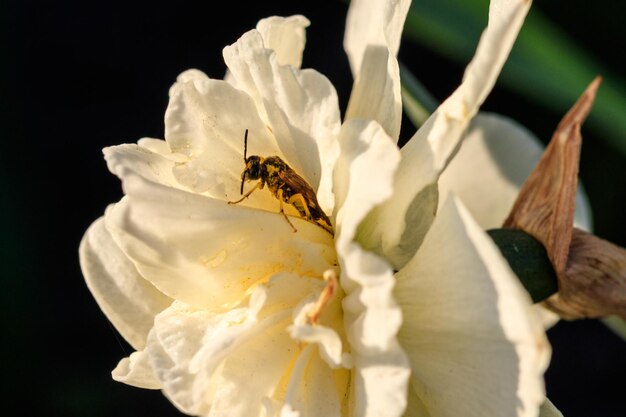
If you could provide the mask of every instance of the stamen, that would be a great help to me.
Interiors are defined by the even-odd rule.
[[[329,304],[332,299],[336,289],[338,282],[337,276],[335,271],[331,269],[325,271],[323,277],[326,282],[326,286],[322,291],[313,309],[309,314],[309,319],[311,324],[314,325],[318,323],[319,319],[324,308]]]

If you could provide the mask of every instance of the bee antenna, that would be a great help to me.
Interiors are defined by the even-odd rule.
[[[247,159],[247,151],[248,133],[248,129],[245,130],[244,141],[244,163]]]

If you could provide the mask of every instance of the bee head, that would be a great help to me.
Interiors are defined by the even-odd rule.
[[[246,159],[246,166],[244,171],[246,180],[256,180],[260,178],[261,172],[261,156],[253,155]]]
[[[262,158],[256,155],[252,155],[245,160],[246,164],[244,171],[242,172],[241,183],[241,194],[243,194],[243,187],[245,181],[258,180],[261,176],[261,170]]]

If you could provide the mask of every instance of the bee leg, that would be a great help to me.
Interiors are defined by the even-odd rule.
[[[312,222],[313,222],[325,230],[333,236],[334,236],[334,232],[330,226],[326,224],[326,222],[320,219],[314,219],[310,212],[309,208],[304,197],[301,193],[293,195],[287,202],[287,203],[295,206],[294,202],[295,203],[299,203],[302,207],[302,211],[297,207],[303,217]],[[305,215],[302,215],[303,210]]]
[[[277,197],[279,201],[280,208],[280,212],[284,217],[287,222],[291,227],[292,228],[294,233],[298,231],[297,230],[288,217],[284,211],[283,206],[283,190],[278,188]]]
[[[302,207],[302,209],[305,213],[305,215],[307,220],[312,220],[312,217],[306,201],[304,197],[301,193],[297,193],[297,194],[292,195],[287,202],[287,203],[291,205],[296,205],[293,203],[299,202]]]
[[[234,201],[228,201],[228,204],[233,204],[231,205],[237,204],[249,197],[252,193],[258,189],[262,189],[264,185],[263,182],[259,181],[256,185],[255,187],[254,187],[244,195],[243,196],[243,197],[238,200]]]

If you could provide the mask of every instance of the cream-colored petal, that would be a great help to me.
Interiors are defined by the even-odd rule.
[[[302,56],[305,44],[306,38],[305,28],[310,25],[310,21],[303,16],[298,15],[287,17],[286,18],[274,16],[260,20],[256,28],[262,36],[265,47],[274,50],[280,65],[291,65],[296,68],[300,68],[302,61]]]
[[[167,187],[146,180],[127,169],[122,178],[127,198],[115,207],[107,221],[107,226],[124,252],[133,260],[142,275],[170,297],[198,306],[231,305],[240,301],[251,287],[278,272],[295,272],[307,276],[320,276],[336,263],[332,237],[322,228],[298,218],[290,218],[298,232],[293,231],[282,215],[278,213],[230,205],[225,202]]]
[[[475,55],[466,68],[461,85],[457,88],[449,98],[445,100],[415,135],[403,150],[403,154],[411,155],[415,141],[426,140],[431,142],[435,151],[435,163],[437,167],[443,168],[452,153],[457,147],[464,131],[472,118],[476,113],[493,87],[514,43],[528,11],[531,5],[531,0],[491,0],[489,10],[489,18],[488,25],[481,37]],[[401,166],[401,170],[406,168]]]
[[[391,266],[383,259],[365,250],[356,242],[357,228],[370,210],[390,196],[393,177],[398,161],[398,150],[393,141],[375,121],[354,121],[344,123],[340,140],[342,148],[335,172],[335,191],[338,203],[336,245],[341,267],[341,284],[346,293],[343,303],[345,325],[355,365],[353,384],[355,401],[354,412],[356,416],[400,416],[405,408],[409,371],[407,359],[396,341],[396,334],[402,321],[402,315],[392,296],[392,292],[395,282]]]
[[[382,203],[392,196],[393,191],[392,187],[393,179],[400,157],[399,151],[393,140],[389,137],[379,124],[374,121],[354,120],[344,123],[339,140],[341,147],[341,151],[334,173],[334,192],[336,196],[336,202],[337,234],[338,246],[349,243],[356,237],[360,224],[372,208]]]
[[[142,148],[149,151],[149,152],[157,154],[170,160],[175,163],[184,163],[188,160],[188,156],[184,154],[180,153],[172,152],[168,144],[165,140],[161,139],[149,138],[145,137],[137,140],[137,145]]]
[[[246,128],[249,132],[248,145],[248,155],[258,155],[267,156],[277,154],[279,150],[275,140],[258,114],[254,100],[244,92],[236,89],[224,81],[211,79],[196,69],[182,73],[170,90],[170,99],[165,118],[165,137],[172,151],[187,155],[189,160],[177,163],[172,169],[177,181],[194,191],[219,199],[234,200],[240,198],[240,188],[241,174],[245,167],[244,158],[244,137]],[[258,200],[257,205],[268,205],[272,199],[266,192],[253,197]]]
[[[126,157],[125,148],[118,147],[107,151],[110,168],[122,179],[127,198],[107,215],[107,224],[117,243],[133,261],[142,275],[170,297],[198,306],[218,305],[238,302],[251,286],[279,271],[297,271],[303,275],[320,276],[336,263],[332,237],[322,228],[298,218],[292,218],[292,223],[299,229],[296,234],[280,213],[275,199],[275,212],[256,210],[172,188],[158,183],[150,160]]]
[[[183,412],[196,415],[207,415],[212,402],[221,370],[221,363],[226,355],[237,343],[237,337],[243,338],[256,325],[256,316],[244,307],[225,312],[191,309],[180,303],[176,303],[157,318],[154,330],[150,335],[147,350],[154,372],[162,383],[164,394]],[[191,365],[207,336],[213,336],[215,343],[222,343],[223,347],[215,358],[200,371],[192,369]]]
[[[390,137],[397,141],[399,137],[402,117],[402,104],[400,78],[398,63],[395,56],[391,54],[388,48],[378,45],[371,45],[366,48],[362,62],[362,66],[355,80],[344,120],[356,119],[375,120],[382,126]]]
[[[297,341],[291,338],[286,328],[291,316],[291,310],[296,303],[319,287],[320,281],[284,274],[272,279],[267,286],[267,300],[258,315],[260,328],[236,351],[229,354],[224,365],[211,415],[219,416],[223,415],[247,417],[259,415],[262,409],[266,410],[266,415],[277,415],[281,403],[288,397],[289,385],[293,374],[294,364],[306,349]],[[313,392],[319,389],[317,381],[309,379],[303,381]],[[324,364],[325,369],[330,369]]]
[[[317,191],[317,197],[322,208],[327,212],[331,212],[334,204],[332,190],[332,170],[338,154],[338,146],[336,137],[340,128],[340,118],[337,94],[331,83],[321,74],[313,70],[299,70],[289,65],[280,65],[274,51],[265,48],[261,34],[255,29],[243,35],[236,43],[224,49],[224,58],[237,86],[250,95],[255,101],[258,112],[274,136],[279,150],[278,154]]]
[[[285,377],[290,371],[290,364],[299,354],[299,344],[290,337],[286,329],[291,317],[291,308],[318,284],[318,280],[287,274],[281,274],[273,278],[268,284],[257,287],[248,301],[232,309],[196,309],[178,302],[157,317],[146,348],[155,373],[162,382],[165,395],[182,411],[195,415],[219,416],[223,415],[244,417],[259,415],[273,395],[280,399],[286,389]]]
[[[446,199],[451,190],[460,198],[482,228],[487,229],[501,227],[510,211],[521,186],[537,163],[543,151],[542,143],[530,132],[518,123],[501,115],[486,113],[481,113],[472,121],[459,151],[439,178],[440,204]],[[589,206],[583,188],[579,187],[575,219],[577,227],[589,230],[592,224]]]
[[[421,243],[433,220],[437,209],[438,195],[438,185],[432,180],[438,176],[434,163],[434,154],[431,144],[427,141],[420,141],[419,150],[412,155],[414,167],[414,177],[395,175],[393,186],[394,195],[386,202],[374,208],[369,214],[361,226],[359,241],[366,248],[383,256],[399,271],[413,255]],[[409,202],[407,193],[414,190],[419,190]],[[397,206],[391,205],[391,201],[398,202]]]
[[[426,406],[423,402],[417,395],[412,383],[410,383],[409,388],[406,411],[403,417],[432,417],[428,410]]]
[[[429,205],[417,200],[425,198],[419,194],[426,188],[435,182],[459,143],[469,123],[492,88],[514,42],[531,2],[527,0],[491,0],[488,26],[481,38],[475,55],[465,71],[462,83],[452,95],[444,101],[402,149],[402,157],[394,183],[394,196],[373,213],[371,221],[375,228],[365,246],[383,253],[398,270],[410,259],[420,245],[423,238],[423,233],[415,233],[411,226],[413,221],[436,209],[436,199],[429,196],[425,199]],[[417,230],[427,230],[429,227],[421,227]],[[435,204],[429,204],[434,200]]]
[[[289,326],[289,333],[292,338],[310,344],[317,344],[319,347],[319,353],[328,366],[332,368],[337,368],[341,366],[348,368],[352,366],[351,356],[343,352],[343,348],[341,338],[335,330],[329,327],[318,325],[316,326],[301,324]]]
[[[100,307],[107,317],[126,340],[136,349],[143,349],[148,333],[152,326],[155,315],[167,307],[173,301],[158,290],[141,276],[132,262],[123,252],[114,241],[105,224],[104,219],[100,218],[93,223],[85,234],[80,244],[79,253],[81,268],[88,287]]]
[[[344,120],[357,119],[376,120],[385,130],[390,137],[398,141],[402,115],[402,105],[400,79],[398,63],[396,58],[404,23],[410,4],[410,0],[381,1],[371,0],[356,0],[350,2],[347,18],[344,46],[349,59],[355,81]]]
[[[302,417],[340,417],[348,414],[343,413],[341,400],[349,395],[345,390],[341,393],[341,398],[337,390],[337,375],[335,371],[331,370],[316,351],[313,344],[305,347],[294,364],[292,375],[285,400],[285,405],[281,410],[280,417],[287,417],[295,416]],[[348,387],[345,378],[349,371],[343,370],[342,377],[343,386]]]
[[[122,359],[117,366],[112,372],[112,378],[117,381],[140,388],[153,389],[162,389],[162,384],[154,373],[148,355],[142,351],[138,351],[132,353],[129,357]]]
[[[344,41],[344,48],[348,55],[353,74],[355,78],[361,69],[366,50],[371,45],[378,45],[387,47],[391,56],[395,57],[398,52],[404,23],[411,1],[406,0],[381,1],[377,0],[352,0],[348,11]]]
[[[181,185],[173,175],[172,170],[175,165],[175,158],[170,158],[158,153],[154,152],[147,147],[136,144],[123,144],[104,148],[103,153],[107,162],[108,169],[114,174],[121,178],[129,167],[148,180],[171,187],[184,189],[185,187]],[[182,154],[177,156],[183,158]]]
[[[540,321],[531,308],[531,300],[492,241],[475,222],[459,200],[451,196],[441,208],[422,245],[412,260],[396,274],[397,282],[394,294],[402,309],[404,320],[399,335],[399,340],[410,360],[412,372],[412,384],[417,395],[433,416],[512,416],[525,417],[536,416],[544,398],[543,373],[547,365],[550,349]]]
[[[533,305],[533,309],[538,317],[539,317],[543,325],[544,329],[548,329],[555,325],[561,318],[558,314],[546,308],[540,303]]]

